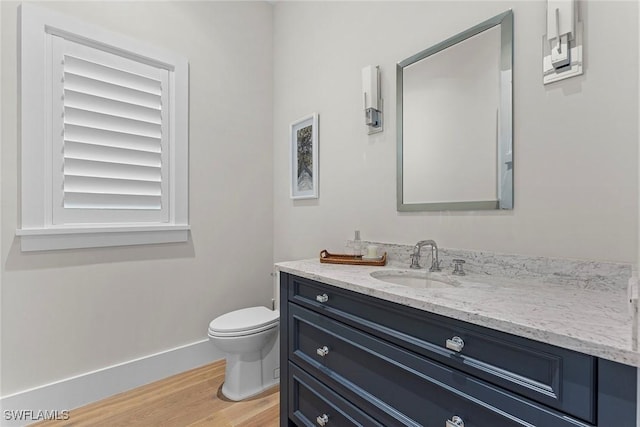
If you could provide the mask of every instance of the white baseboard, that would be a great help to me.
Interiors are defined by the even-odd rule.
[[[55,382],[9,395],[0,398],[0,426],[22,426],[42,419],[43,416],[58,416],[60,420],[65,416],[64,412],[79,407],[160,379],[204,365],[223,358],[223,354],[206,339],[171,349]]]

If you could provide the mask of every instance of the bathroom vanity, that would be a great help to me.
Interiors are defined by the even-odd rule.
[[[568,284],[540,283],[528,279],[473,275],[460,279],[445,273],[430,276],[432,280],[421,288],[390,283],[385,278],[404,273],[391,267],[364,267],[320,264],[316,259],[276,264],[280,274],[281,426],[318,426],[348,425],[381,426],[509,427],[514,426],[565,427],[573,426],[636,427],[637,377],[638,353],[631,349],[630,325],[625,322],[624,292],[583,289]]]

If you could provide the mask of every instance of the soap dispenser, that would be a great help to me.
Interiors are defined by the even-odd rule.
[[[360,236],[360,232],[359,230],[355,230],[354,241],[353,248],[354,256],[357,257],[361,257],[362,255],[362,244]]]

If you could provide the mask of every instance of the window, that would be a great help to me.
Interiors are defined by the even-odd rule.
[[[21,236],[23,251],[184,241],[188,238],[188,132],[187,128],[188,90],[188,63],[184,58],[73,20],[65,16],[23,3],[21,10],[22,193],[22,225],[17,234]]]

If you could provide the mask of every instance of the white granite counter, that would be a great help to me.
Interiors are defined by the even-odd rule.
[[[389,283],[372,277],[370,273],[398,269],[398,264],[385,267],[321,264],[317,259],[277,263],[276,270],[323,282],[341,288],[501,331],[633,366],[640,366],[640,353],[632,348],[632,324],[626,288],[604,284],[601,288],[592,284],[586,287],[560,280],[555,283],[552,275],[544,280],[526,275],[508,277],[471,271],[467,276],[460,277],[442,273],[424,273],[448,282],[458,280],[458,286],[443,288],[418,289]]]

